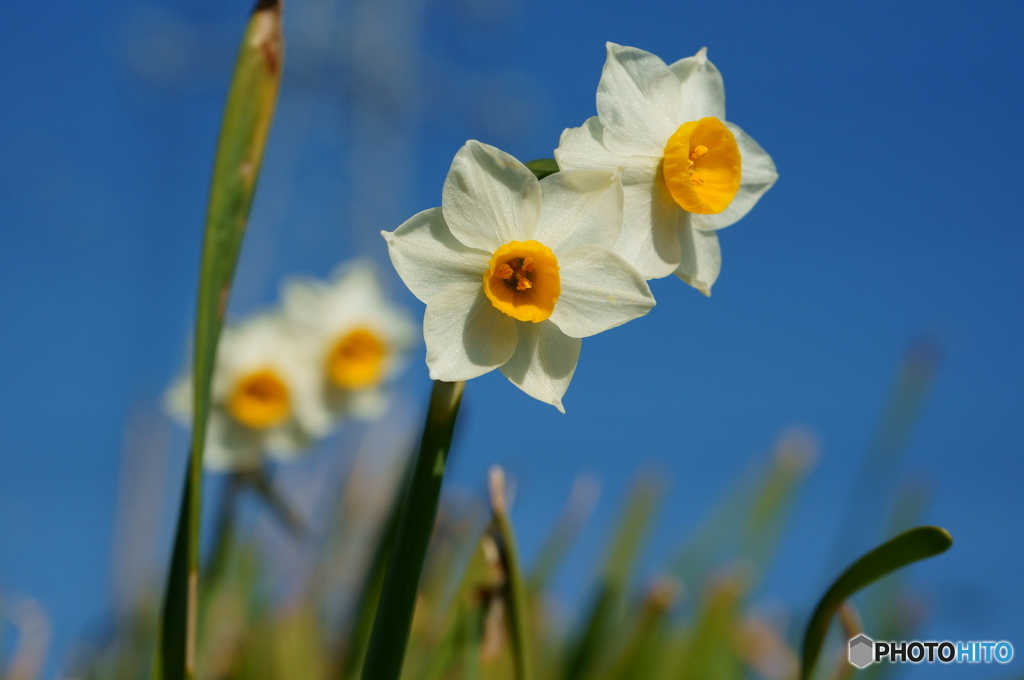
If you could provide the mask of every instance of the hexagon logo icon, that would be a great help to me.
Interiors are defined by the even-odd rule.
[[[862,634],[860,634],[849,641],[849,662],[860,670],[873,663],[873,640]]]

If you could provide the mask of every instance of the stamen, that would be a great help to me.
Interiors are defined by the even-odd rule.
[[[507,281],[507,280],[511,279],[515,271],[507,263],[499,266],[495,272],[495,275],[502,279]]]
[[[520,291],[526,290],[532,288],[532,282],[528,279],[524,277],[518,279],[516,287],[517,290]]]
[[[725,210],[737,195],[742,178],[742,161],[740,151],[734,135],[723,122],[713,117],[706,117],[699,120],[683,123],[669,139],[663,151],[662,176],[675,203],[684,210],[698,214],[718,214]]]
[[[528,257],[523,260],[521,268],[525,272],[532,272],[534,269],[534,261],[532,257]]]

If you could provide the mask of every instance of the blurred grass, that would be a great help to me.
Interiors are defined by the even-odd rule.
[[[803,430],[789,430],[781,435],[774,450],[734,484],[723,500],[693,531],[663,570],[639,581],[635,568],[664,489],[654,477],[640,475],[623,506],[586,600],[575,614],[565,615],[550,592],[551,579],[598,498],[600,483],[587,477],[577,481],[564,510],[528,571],[520,564],[503,471],[491,472],[489,505],[476,498],[443,497],[437,516],[420,513],[418,521],[433,528],[414,599],[404,656],[390,659],[403,680],[628,680],[811,679],[820,649],[839,661],[829,677],[846,674],[847,668],[823,643],[833,613],[844,611],[844,633],[858,626],[849,596],[886,573],[948,547],[948,535],[938,528],[916,528],[860,558],[828,591],[807,626],[801,661],[798,632],[781,614],[765,616],[756,599],[785,530],[789,513],[817,456],[815,439]],[[294,552],[312,552],[308,578],[284,599],[275,583],[281,578],[280,545],[269,551],[262,536],[244,523],[234,525],[219,557],[218,577],[204,580],[198,625],[197,678],[257,680],[379,677],[366,673],[365,654],[400,516],[402,499],[412,471],[389,473],[386,486],[367,477],[358,461],[388,454],[377,447],[361,447],[338,502],[320,523],[311,517],[302,547],[281,521],[271,523]],[[152,602],[147,600],[86,660],[76,677],[117,680],[146,677],[145,651],[153,645]],[[889,578],[873,594],[887,599],[876,606],[876,626],[914,620],[901,581]],[[909,485],[888,510],[887,530],[894,531],[920,521],[926,497],[918,485]],[[265,479],[264,497],[287,507],[289,494]],[[440,480],[436,460],[418,472]],[[274,515],[274,503],[262,502],[261,513]],[[405,439],[390,444],[407,451]]]

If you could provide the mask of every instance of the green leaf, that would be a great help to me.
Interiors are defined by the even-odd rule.
[[[924,526],[912,529],[897,536],[866,554],[855,562],[837,579],[820,600],[806,628],[802,648],[801,680],[808,680],[811,676],[831,621],[839,607],[855,593],[876,580],[911,563],[945,552],[952,544],[952,538],[946,530],[936,527]]]
[[[575,480],[568,500],[561,516],[540,550],[528,579],[528,590],[532,598],[537,598],[560,564],[593,510],[600,495],[600,483],[594,476],[582,475]]]
[[[152,676],[164,680],[181,680],[195,676],[195,637],[198,597],[202,462],[210,400],[209,393],[217,346],[230,292],[230,287],[256,187],[266,141],[276,105],[282,67],[283,49],[280,0],[259,0],[252,13],[240,47],[217,148],[206,221],[197,307],[193,365],[193,423],[192,444],[165,598],[163,617]]]
[[[687,643],[683,646],[679,666],[683,671],[682,677],[695,679],[734,680],[744,677],[743,667],[735,651],[735,643],[741,624],[741,604],[750,587],[750,576],[740,568],[721,575],[718,580],[709,587],[706,598],[702,603],[692,630],[688,632]]]
[[[530,616],[527,585],[520,565],[514,533],[508,514],[505,490],[505,476],[501,467],[495,466],[491,468],[489,481],[491,502],[493,514],[493,530],[498,540],[506,575],[506,594],[510,624],[516,680],[532,680],[533,670],[531,647]]]
[[[465,383],[435,381],[420,447],[410,483],[403,499],[398,526],[384,578],[384,582],[364,664],[362,677],[366,680],[397,680],[400,676],[409,635],[419,581],[437,510],[437,505],[454,428]]]
[[[585,678],[598,659],[607,651],[607,639],[614,631],[621,615],[630,576],[662,489],[655,481],[646,478],[640,480],[634,489],[606,560],[604,571],[598,586],[598,591],[583,630],[575,644],[570,646],[563,676],[568,680],[578,680]]]
[[[361,675],[375,614],[379,601],[392,544],[397,530],[401,498],[396,498],[391,507],[382,527],[371,563],[359,592],[353,624],[349,636],[341,674],[343,680],[356,680]],[[400,489],[406,488],[407,484],[402,483]],[[408,480],[403,475],[403,482]]]
[[[552,174],[559,172],[559,167],[554,159],[537,159],[525,163],[526,167],[532,171],[539,180]]]

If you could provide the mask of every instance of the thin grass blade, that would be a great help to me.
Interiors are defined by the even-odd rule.
[[[400,498],[396,498],[381,530],[380,536],[355,609],[355,616],[346,647],[346,654],[342,667],[342,680],[356,680],[361,675],[375,615],[379,602],[391,549],[398,526]],[[407,484],[402,484],[399,489],[404,489]]]
[[[198,597],[202,462],[210,401],[209,392],[219,335],[223,324],[233,275],[258,179],[264,149],[276,105],[283,60],[280,0],[258,0],[252,13],[240,47],[217,147],[206,222],[197,306],[193,367],[193,425],[192,444],[165,598],[164,612],[152,676],[164,680],[192,679],[195,672],[195,643]]]
[[[606,650],[605,643],[621,613],[631,573],[662,490],[652,479],[641,479],[635,488],[628,503],[626,511],[608,555],[595,599],[581,634],[575,644],[570,648],[566,661],[564,676],[567,680],[579,680],[585,677]]]
[[[541,549],[527,580],[531,596],[536,597],[544,589],[562,561],[566,553],[577,537],[584,524],[591,514],[601,493],[601,483],[595,476],[583,475],[576,479],[562,515]]]
[[[514,532],[508,513],[505,489],[505,473],[499,466],[493,466],[490,471],[489,482],[490,496],[493,515],[493,529],[498,540],[506,575],[506,593],[512,641],[516,680],[533,680],[533,671],[531,620],[529,605],[528,588],[520,565]]]

